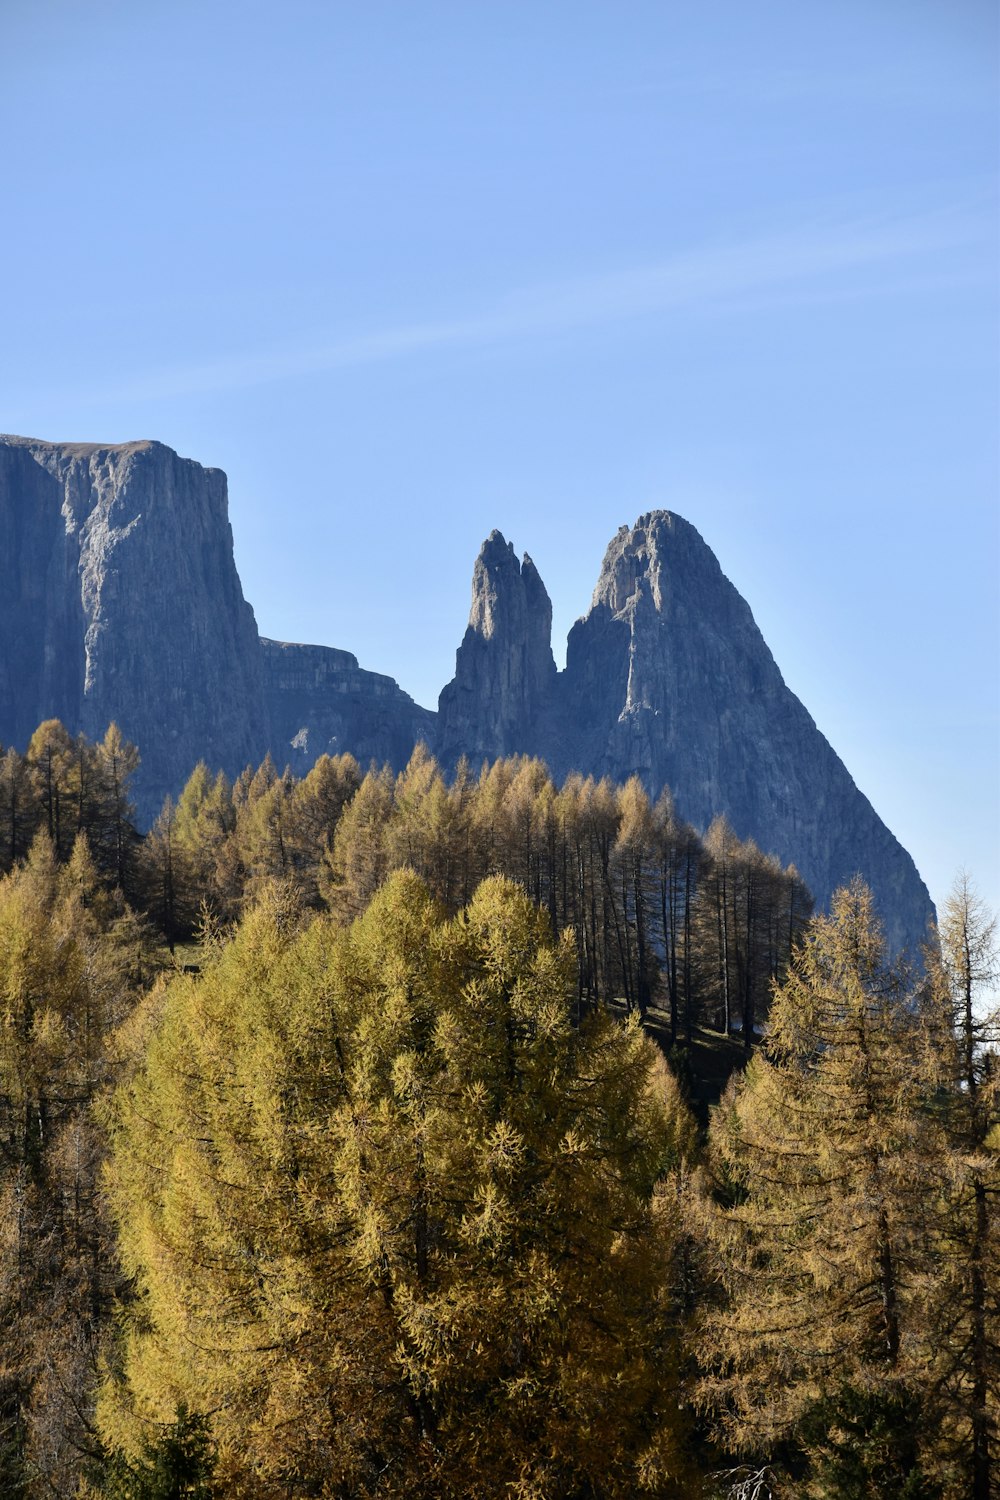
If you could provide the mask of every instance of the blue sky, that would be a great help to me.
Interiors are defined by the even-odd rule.
[[[344,646],[433,707],[465,627],[472,560],[493,526],[533,556],[553,598],[557,660],[571,622],[587,608],[605,545],[619,525],[658,505],[696,524],[752,608],[781,669],[940,898],[961,863],[1000,906],[1000,371],[997,10],[991,0],[818,0],[628,3],[217,3],[3,0],[0,122],[5,148],[0,428],[58,440],[155,438],[228,473],[238,567],[264,634]]]

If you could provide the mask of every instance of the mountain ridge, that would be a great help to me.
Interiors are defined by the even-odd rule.
[[[552,604],[534,562],[494,530],[475,560],[469,622],[436,712],[418,705],[390,677],[361,668],[352,652],[261,637],[235,568],[225,475],[148,438],[125,444],[54,443],[3,435],[0,446],[0,740],[23,745],[38,722],[52,716],[96,736],[113,717],[144,755],[136,796],[145,822],[202,758],[232,775],[267,752],[302,775],[321,753],[350,750],[359,760],[403,766],[417,741],[428,743],[446,767],[522,752],[545,759],[558,780],[572,771],[620,780],[637,773],[652,795],[669,785],[683,816],[701,830],[723,812],[738,833],[797,866],[821,903],[858,870],[873,884],[894,946],[919,943],[934,908],[912,860],[877,815],[800,700],[789,690],[749,608],[694,525],[670,511],[650,511],[617,530],[607,546],[589,608],[569,630],[565,669],[557,670],[551,647]]]

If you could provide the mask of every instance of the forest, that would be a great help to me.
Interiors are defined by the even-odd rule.
[[[575,776],[556,786],[542,762],[518,756],[446,777],[423,746],[400,773],[326,755],[300,780],[266,760],[231,780],[201,764],[142,836],[129,797],[140,754],[113,725],[97,744],[51,720],[0,766],[0,1494],[31,1497],[510,1497],[521,1500],[657,1497],[978,1500],[997,1494],[1000,1031],[987,1003],[999,975],[995,923],[965,876],[958,879],[917,969],[887,953],[870,891],[857,879],[819,915],[801,878],[719,819],[702,835],[681,820],[669,794]]]

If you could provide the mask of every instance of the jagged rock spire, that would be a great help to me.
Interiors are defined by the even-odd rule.
[[[552,609],[548,594],[531,558],[526,554],[519,564],[512,545],[495,529],[483,544],[473,569],[472,598],[468,627],[456,657],[456,676],[440,695],[438,733],[441,757],[447,764],[465,754],[473,762],[527,749],[541,711],[555,690],[556,670],[551,648]]]

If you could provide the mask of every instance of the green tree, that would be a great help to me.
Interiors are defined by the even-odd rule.
[[[85,1495],[101,1495],[106,1500],[212,1500],[214,1463],[207,1421],[203,1417],[191,1415],[182,1404],[174,1422],[165,1424],[160,1434],[146,1439],[142,1458],[130,1463],[120,1453],[109,1455],[94,1465],[98,1476],[93,1483],[85,1486]]]

